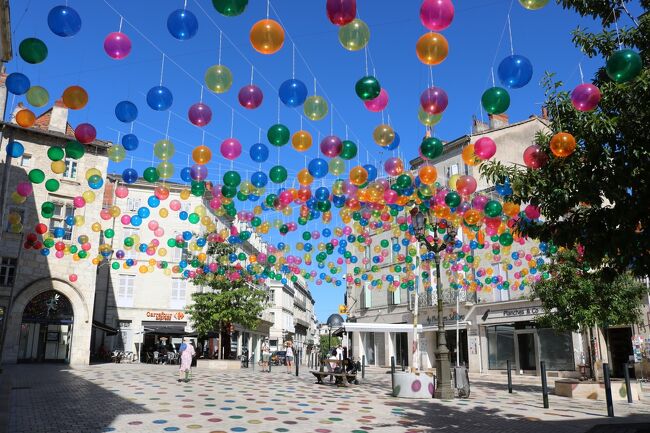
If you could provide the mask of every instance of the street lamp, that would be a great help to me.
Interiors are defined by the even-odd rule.
[[[329,335],[328,340],[328,355],[331,349],[331,332],[333,327],[339,327],[343,325],[344,321],[344,320],[341,315],[337,314],[333,314],[328,317],[326,324],[327,323]]]
[[[440,253],[447,248],[447,244],[437,236],[438,223],[437,219],[433,228],[434,233],[433,242],[430,242],[425,235],[425,230],[427,223],[425,216],[422,212],[416,210],[417,213],[412,213],[412,224],[418,241],[424,243],[428,251],[434,253],[434,260],[436,268],[436,287],[438,319],[437,345],[436,362],[436,370],[438,385],[435,392],[435,398],[442,399],[453,399],[454,393],[451,387],[451,378],[450,355],[446,340],[446,335],[444,326],[443,313],[442,285],[440,267]],[[449,238],[453,240],[456,235],[456,231],[451,225],[447,231]]]

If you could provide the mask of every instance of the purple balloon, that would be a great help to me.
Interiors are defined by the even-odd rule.
[[[383,88],[382,88],[379,95],[375,98],[371,100],[365,101],[364,100],[364,104],[367,109],[372,112],[379,112],[383,111],[386,107],[389,101],[389,96],[387,91]]]
[[[443,89],[438,87],[432,86],[424,91],[421,95],[420,100],[421,105],[423,110],[428,113],[433,115],[440,114],[447,108],[448,102],[448,97],[446,93]]]
[[[238,96],[239,101],[240,105],[247,109],[255,109],[259,107],[262,103],[263,99],[263,93],[261,89],[257,86],[253,85],[246,85],[240,89]]]
[[[327,0],[326,7],[327,16],[332,23],[338,26],[342,26],[347,24],[354,20],[356,16],[356,0]]]
[[[441,31],[449,27],[454,17],[454,7],[451,0],[424,0],[420,9],[420,18],[423,25],[428,29],[432,31]]]
[[[479,210],[483,210],[489,199],[487,196],[482,195],[478,195],[473,198],[472,203],[472,208]]]
[[[577,110],[586,112],[595,109],[599,103],[601,98],[601,91],[593,84],[586,83],[577,86],[571,93],[571,100],[573,105]]]
[[[320,142],[320,149],[323,154],[328,157],[332,158],[337,156],[341,153],[342,149],[342,141],[338,137],[334,136],[327,136]]]
[[[194,164],[190,169],[190,175],[191,179],[197,181],[201,181],[207,178],[208,174],[208,170],[206,166],[198,164]]]
[[[112,32],[105,38],[104,43],[104,49],[108,56],[114,59],[119,60],[123,59],[128,56],[131,51],[132,46],[129,38],[126,34],[119,32]]]
[[[237,139],[233,138],[228,138],[222,142],[220,147],[220,151],[223,157],[229,160],[233,160],[237,158],[241,155],[242,151],[242,145]]]
[[[191,123],[195,125],[200,127],[207,126],[210,122],[212,118],[212,112],[209,106],[201,102],[194,104],[189,108],[188,117]]]

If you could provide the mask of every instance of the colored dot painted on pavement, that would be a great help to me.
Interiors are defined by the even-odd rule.
[[[133,421],[128,423],[130,425],[140,425],[143,423],[140,421]]]
[[[227,403],[233,403],[236,401],[234,400],[223,400]]]
[[[232,415],[228,417],[231,419],[239,419],[244,418],[240,415]]]
[[[247,431],[247,429],[243,427],[234,427],[230,429],[232,430],[230,431],[235,432],[243,432]]]
[[[116,429],[111,427],[107,427],[103,429],[102,432],[111,432],[116,431]]]
[[[356,429],[358,430],[353,430],[352,433],[367,433],[367,431],[365,430],[360,430]]]
[[[265,407],[261,408],[261,410],[266,411],[271,411],[274,409],[269,407],[268,407]]]
[[[153,423],[156,424],[164,424],[168,422],[169,421],[165,420],[160,419],[158,420],[154,420]]]
[[[320,428],[315,430],[316,433],[331,433],[331,430],[327,429],[324,429]]]
[[[213,423],[220,422],[223,420],[221,418],[209,418],[208,421],[211,422],[215,422]]]
[[[181,429],[177,427],[167,427],[162,430],[167,431],[178,431]]]
[[[276,413],[281,414],[287,414],[290,412],[286,411],[276,411]]]
[[[287,432],[290,430],[286,428],[283,428],[279,427],[281,428],[276,428],[275,431],[278,432]]]
[[[297,424],[297,421],[294,421],[289,420],[282,422],[285,424],[292,425]]]
[[[340,421],[344,420],[342,418],[332,417],[328,419],[331,421]]]
[[[223,407],[221,408],[220,409],[220,410],[227,411],[232,410],[232,408],[228,407]]]
[[[247,406],[237,406],[234,408],[242,410],[247,409]]]
[[[214,414],[211,412],[203,412],[201,413],[199,414],[203,416],[209,416]]]
[[[260,420],[249,420],[248,423],[251,424],[260,424],[263,422]]]
[[[187,426],[187,428],[192,429],[198,429],[202,427],[201,425],[195,424],[191,424]]]

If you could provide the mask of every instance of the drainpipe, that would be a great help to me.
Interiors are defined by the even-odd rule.
[[[108,267],[107,272],[106,285],[104,305],[103,323],[106,324],[107,318],[108,308],[109,288],[112,276],[111,275],[111,271],[110,260],[107,259],[107,263]],[[113,197],[112,204],[116,203],[115,202],[115,191],[118,185],[118,181],[115,181],[113,188]],[[115,237],[111,238],[111,250],[112,252],[110,258],[113,254],[114,241]],[[102,334],[102,342],[101,347],[103,347],[105,342],[105,331]],[[112,218],[112,229],[115,230],[115,224],[116,218]]]

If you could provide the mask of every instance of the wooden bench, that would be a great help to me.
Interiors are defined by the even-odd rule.
[[[336,373],[332,372],[320,371],[311,370],[310,372],[315,376],[317,380],[316,384],[324,384],[323,378],[330,376],[336,377],[335,384],[339,385],[346,387],[348,382],[349,383],[359,384],[356,373]]]

